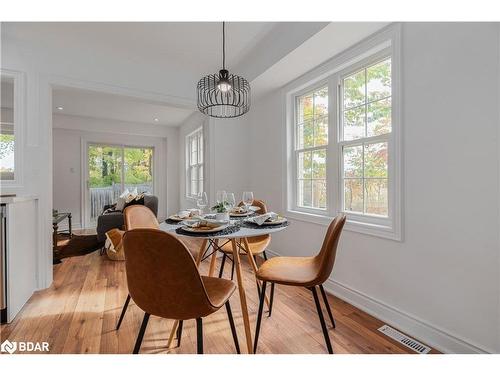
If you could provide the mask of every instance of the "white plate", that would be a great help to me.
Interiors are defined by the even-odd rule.
[[[218,227],[206,230],[200,230],[197,228],[193,228],[186,226],[182,227],[182,229],[188,232],[195,233],[212,233],[220,231],[228,227],[228,225],[223,225]]]
[[[173,215],[169,216],[170,221],[171,220],[180,222],[184,220],[188,220],[190,218],[181,218],[176,215]]]
[[[230,213],[230,216],[235,217],[246,217],[253,214],[253,212],[246,212],[244,213]]]
[[[266,221],[262,224],[259,226],[274,225],[279,225],[284,223],[287,222],[287,219],[283,217],[275,221],[269,222],[270,221]],[[250,221],[255,224],[257,224],[252,220]]]

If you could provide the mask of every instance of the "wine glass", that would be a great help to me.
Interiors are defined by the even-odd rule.
[[[203,211],[204,209],[208,204],[208,198],[206,192],[200,192],[197,198],[197,205],[200,210],[201,210],[201,214],[203,215]]]
[[[226,201],[227,197],[226,191],[224,190],[218,190],[216,194],[216,200],[217,204],[224,203]]]
[[[226,211],[231,212],[234,207],[235,207],[236,203],[235,197],[234,193],[228,193],[225,202]]]
[[[253,204],[254,197],[253,196],[253,192],[245,191],[242,196],[242,200],[245,206],[247,212],[249,211],[249,207]]]

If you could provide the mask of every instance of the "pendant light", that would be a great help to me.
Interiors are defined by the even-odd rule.
[[[250,86],[248,82],[245,78],[229,73],[225,65],[225,21],[222,24],[222,68],[218,74],[210,74],[200,79],[197,85],[197,101],[198,109],[203,113],[212,117],[219,118],[233,118],[238,117],[248,112],[250,107]]]

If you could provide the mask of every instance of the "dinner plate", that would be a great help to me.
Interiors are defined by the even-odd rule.
[[[273,225],[279,225],[284,223],[287,222],[287,219],[283,217],[275,221],[266,221],[260,226]],[[250,221],[256,224],[253,220]]]
[[[223,225],[218,227],[204,230],[201,230],[197,228],[194,228],[186,226],[182,227],[182,229],[188,232],[195,233],[212,233],[220,231],[228,227],[228,225]]]
[[[235,217],[245,217],[253,214],[253,212],[245,212],[243,213],[230,213],[230,216]]]
[[[171,220],[180,222],[184,220],[188,220],[190,218],[180,218],[180,217],[176,215],[172,215],[170,216],[169,217],[170,221]]]

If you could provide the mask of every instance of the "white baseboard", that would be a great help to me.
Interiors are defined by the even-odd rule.
[[[495,351],[484,348],[466,341],[458,336],[432,325],[416,317],[388,305],[350,287],[336,281],[332,279],[328,279],[324,286],[328,292],[397,329],[444,353],[492,353]],[[275,256],[281,256],[280,254],[267,248],[266,252]]]

